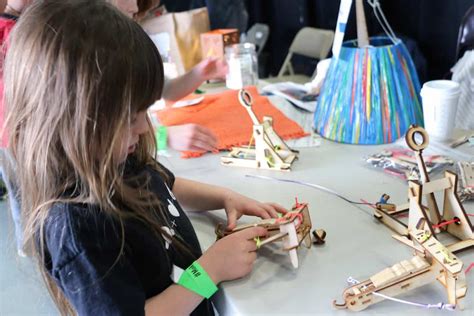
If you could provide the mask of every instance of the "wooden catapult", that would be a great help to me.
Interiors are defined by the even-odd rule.
[[[429,306],[433,308],[453,310],[455,308],[462,309],[461,300],[466,296],[467,286],[463,269],[463,262],[437,240],[429,229],[430,225],[424,219],[420,219],[419,225],[409,233],[413,242],[411,246],[415,251],[414,257],[410,260],[404,260],[374,275],[367,280],[353,285],[344,290],[343,295],[344,302],[341,304],[334,301],[333,305],[339,309],[348,309],[354,311],[360,311],[385,299],[389,299],[438,280],[446,290],[449,306],[442,303]]]
[[[382,202],[376,204],[376,209],[374,209],[374,216],[401,236],[393,236],[399,241],[409,244],[412,236],[408,232],[415,230],[417,223],[423,218],[426,222],[426,228],[432,236],[438,238],[441,233],[446,233],[456,238],[458,241],[447,246],[447,250],[454,253],[474,246],[474,233],[472,224],[463,206],[457,193],[458,175],[447,170],[443,178],[431,181],[429,178],[422,155],[422,151],[427,147],[429,142],[427,133],[423,128],[416,126],[411,126],[405,137],[408,145],[411,149],[415,151],[421,182],[415,181],[409,181],[409,188],[408,193],[409,203],[404,205],[399,206],[387,203],[389,197],[383,198]],[[441,213],[436,202],[435,193],[443,193],[443,213]],[[408,214],[408,224],[403,223],[398,217]],[[422,140],[419,144],[415,139],[416,134],[420,136]],[[426,198],[427,206],[423,205],[423,197]]]
[[[290,171],[291,166],[298,156],[298,151],[291,149],[280,137],[273,128],[273,118],[265,116],[261,124],[252,109],[252,97],[247,91],[242,89],[238,94],[240,104],[246,109],[253,123],[253,132],[252,137],[255,141],[255,147],[251,146],[252,140],[250,142],[248,147],[233,147],[228,156],[221,158],[221,163],[225,165],[267,169],[285,171]]]
[[[264,227],[269,234],[265,237],[261,237],[256,240],[258,248],[277,241],[283,241],[283,250],[288,251],[293,268],[298,268],[298,263],[297,248],[303,243],[309,249],[312,243],[310,234],[312,226],[307,203],[296,203],[290,211],[280,218],[265,219],[255,223],[241,225],[230,231],[226,231],[222,229],[222,225],[218,225],[216,229],[216,234],[218,239],[233,233],[252,227]],[[315,243],[324,243],[325,233],[322,229],[312,232],[316,239]]]

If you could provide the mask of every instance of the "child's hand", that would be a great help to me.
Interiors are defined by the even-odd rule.
[[[211,151],[215,151],[217,144],[217,138],[210,129],[196,124],[187,124],[183,125],[172,126],[168,127],[168,144],[170,148],[180,151],[198,151],[202,152]]]
[[[201,266],[205,269],[213,281],[217,284],[223,281],[238,279],[245,276],[251,272],[253,264],[256,259],[256,253],[257,247],[254,238],[267,235],[267,230],[261,227],[252,227],[232,234],[219,240],[213,245],[197,260]]]
[[[199,75],[202,81],[213,79],[220,79],[225,78],[228,71],[228,67],[226,61],[221,59],[213,58],[206,58],[198,64],[195,68]]]
[[[278,213],[284,214],[288,211],[280,205],[273,203],[262,203],[244,196],[233,191],[229,191],[224,198],[224,205],[227,216],[227,229],[230,230],[235,229],[237,220],[243,215],[248,215],[255,216],[259,217],[263,219],[272,218],[278,218]]]

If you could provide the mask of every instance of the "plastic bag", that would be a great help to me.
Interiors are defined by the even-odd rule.
[[[474,162],[457,162],[457,169],[459,177],[458,193],[462,202],[469,200],[474,200]]]
[[[387,173],[405,180],[419,180],[420,176],[415,152],[409,149],[399,148],[392,148],[372,155],[366,158],[366,162],[372,166],[380,169]],[[445,168],[454,164],[454,162],[450,157],[441,155],[428,155],[424,154],[423,157],[428,174],[445,169]]]

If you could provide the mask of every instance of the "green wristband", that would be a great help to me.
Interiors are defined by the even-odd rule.
[[[158,152],[159,151],[166,151],[167,149],[167,130],[166,126],[159,126],[156,130],[155,134],[157,145]]]
[[[208,299],[219,289],[217,287],[207,273],[196,260],[184,271],[179,279],[178,284]]]

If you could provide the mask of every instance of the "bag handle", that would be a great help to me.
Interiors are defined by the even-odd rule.
[[[379,23],[388,37],[392,40],[393,44],[397,44],[400,41],[395,34],[384,14],[381,8],[381,6],[379,0],[367,0],[369,4],[373,9],[375,15]]]

